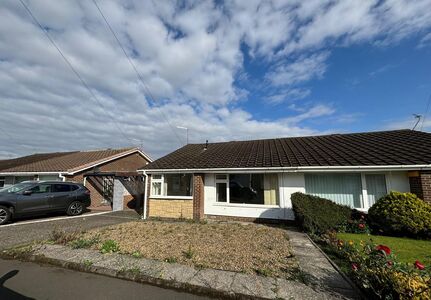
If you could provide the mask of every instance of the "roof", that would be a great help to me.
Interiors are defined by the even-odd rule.
[[[189,144],[145,166],[143,170],[184,169],[265,168],[310,167],[365,166],[375,166],[426,165],[431,164],[431,133],[409,130],[386,131],[299,137],[280,138],[272,139],[210,143],[205,151],[205,144]]]
[[[0,174],[5,173],[11,173],[56,172],[70,173],[72,174],[78,171],[87,169],[102,163],[133,153],[138,152],[151,161],[151,160],[147,155],[136,148],[124,148],[122,149],[111,149],[87,151],[64,152],[50,153],[36,154],[14,159],[0,161]]]

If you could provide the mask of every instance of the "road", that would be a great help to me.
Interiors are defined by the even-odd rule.
[[[61,299],[63,300],[74,299],[84,300],[89,299],[95,300],[100,299],[172,299],[210,299],[204,297],[137,283],[129,281],[107,277],[99,275],[78,272],[51,266],[39,265],[34,263],[5,260],[0,259],[0,299],[16,300],[33,299]]]
[[[35,240],[39,240],[48,239],[53,230],[75,231],[86,230],[93,228],[104,226],[111,225],[137,220],[139,216],[133,211],[120,211],[94,215],[88,214],[77,217],[60,216],[21,220],[8,224],[0,226],[0,250],[23,244],[29,243]]]

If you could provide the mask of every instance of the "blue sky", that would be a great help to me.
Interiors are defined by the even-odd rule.
[[[188,127],[190,143],[326,134],[331,133],[410,128],[414,125],[413,113],[424,114],[431,89],[431,0],[324,0],[174,1],[105,0],[97,3],[120,41],[121,48],[92,1],[79,0],[75,1],[23,0],[90,89],[84,87],[19,1],[5,0],[0,2],[0,141],[0,159],[43,152],[128,147],[142,145],[145,151],[156,158],[174,150],[186,143],[186,132],[177,126]],[[418,127],[431,131],[431,115]],[[138,71],[139,77],[122,50],[122,46]]]
[[[338,115],[316,120],[305,120],[302,124],[317,128],[323,131],[336,129],[340,131],[350,132],[405,128],[411,128],[416,123],[412,114],[425,114],[428,100],[431,95],[431,46],[423,47],[418,47],[421,40],[417,35],[393,45],[377,46],[371,43],[333,48],[327,62],[328,67],[323,77],[308,81],[305,86],[311,89],[311,94],[300,100],[290,100],[275,104],[266,104],[262,99],[266,95],[257,91],[250,97],[252,101],[240,105],[262,120],[274,118],[281,118],[295,115],[295,111],[290,105],[299,105],[306,103],[321,103],[337,109]],[[249,73],[252,80],[245,82],[244,86],[252,89],[250,81],[262,79],[268,71],[267,63],[250,58],[245,61],[245,68]]]

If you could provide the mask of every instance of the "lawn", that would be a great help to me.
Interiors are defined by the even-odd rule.
[[[292,249],[286,232],[283,228],[256,224],[216,223],[203,224],[188,222],[136,221],[89,231],[77,238],[87,240],[98,240],[90,247],[100,250],[106,240],[113,240],[118,245],[120,253],[130,254],[136,257],[142,257],[160,260],[172,263],[176,262],[203,268],[211,268],[269,276],[282,277],[287,279],[291,278],[297,269],[298,264],[292,253]]]
[[[371,239],[373,243],[378,244],[382,244],[387,246],[391,248],[394,254],[398,257],[399,261],[411,264],[418,260],[426,265],[431,266],[431,241],[395,237],[381,236],[362,234],[340,233],[336,235],[338,238],[347,242],[351,240],[356,243],[359,244],[361,240],[365,242]]]

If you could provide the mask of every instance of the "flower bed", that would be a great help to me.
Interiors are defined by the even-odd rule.
[[[418,260],[411,264],[400,263],[392,253],[392,249],[385,245],[376,245],[370,242],[362,242],[358,246],[352,241],[347,242],[337,239],[335,234],[329,234],[328,243],[334,249],[337,256],[348,261],[351,267],[349,273],[358,285],[370,294],[382,299],[431,299],[431,269]]]

